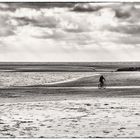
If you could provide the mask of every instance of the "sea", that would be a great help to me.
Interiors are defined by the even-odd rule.
[[[0,62],[0,71],[4,71],[19,72],[85,72],[102,71],[113,71],[119,69],[117,68],[132,67],[140,67],[140,62],[136,61],[138,62]]]

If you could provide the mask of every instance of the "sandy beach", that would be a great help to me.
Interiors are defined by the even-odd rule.
[[[0,104],[1,115],[0,122],[0,137],[31,137],[29,138],[38,137],[64,138],[71,138],[78,137],[76,138],[108,137],[140,137],[140,118],[139,120],[140,112],[140,99],[132,98],[91,98],[93,99],[83,100],[79,99],[79,100],[54,101],[31,102],[27,102],[9,103]]]
[[[2,72],[1,75],[0,102],[0,111],[1,115],[0,120],[0,137],[5,138],[5,137],[12,138],[18,137],[39,138],[86,138],[109,137],[135,137],[133,138],[140,137],[140,100],[139,95],[140,91],[139,84],[139,79],[140,73],[137,72],[133,73],[104,73],[108,81],[110,82],[106,89],[98,89],[97,87],[99,74],[95,72],[95,73],[48,73],[12,73]],[[134,89],[131,85],[136,85]],[[117,82],[112,79],[116,78]]]

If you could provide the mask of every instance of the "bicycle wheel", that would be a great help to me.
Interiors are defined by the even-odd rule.
[[[106,83],[104,83],[103,86],[104,90],[106,87]]]
[[[100,89],[102,88],[102,84],[100,82],[98,85],[99,90]]]
[[[98,87],[99,89],[101,87],[99,82]]]

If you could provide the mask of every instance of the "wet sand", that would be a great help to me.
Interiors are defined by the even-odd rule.
[[[105,97],[110,97],[121,98],[119,97],[128,98],[139,98],[140,96],[140,88],[119,88],[113,89],[108,87],[105,89],[92,88],[86,87],[87,88],[80,87],[76,88],[78,87],[11,87],[9,88],[1,88],[0,91],[0,103],[6,103],[25,102],[43,101],[47,101],[70,100],[79,100],[90,99],[96,97],[104,98]]]
[[[70,76],[73,74],[65,74],[64,78],[58,74],[54,75],[54,73],[50,75],[45,74],[47,77],[43,78],[44,74],[40,74],[36,75],[27,73],[21,74],[14,73],[9,79],[9,75],[4,74],[4,76],[2,80],[4,84],[0,89],[0,137],[26,137],[31,138],[35,137],[40,138],[46,137],[47,138],[76,138],[115,137],[140,137],[140,94],[139,81],[140,73],[111,73],[111,77],[107,72],[106,74],[107,78],[110,82],[106,89],[97,89],[97,83],[98,75],[93,75],[93,73],[83,74],[84,78],[81,78],[80,73]],[[52,82],[55,87],[51,87],[53,86],[48,82]],[[47,78],[55,77],[56,79],[47,79]],[[79,78],[75,80],[70,80],[73,78]],[[67,80],[69,81],[61,82],[63,80]],[[34,75],[34,78],[30,75]],[[15,76],[18,76],[17,80]],[[112,80],[115,78],[115,81]],[[21,78],[25,76],[25,78]]]

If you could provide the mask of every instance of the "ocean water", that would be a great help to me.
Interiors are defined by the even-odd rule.
[[[75,72],[85,72],[102,71],[113,71],[119,68],[128,67],[140,67],[140,62],[0,62],[0,71],[9,71],[26,72]]]

